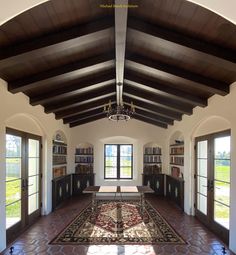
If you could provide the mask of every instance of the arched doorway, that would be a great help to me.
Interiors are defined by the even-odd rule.
[[[220,236],[224,241],[228,243],[229,239],[230,188],[230,142],[231,138],[230,129],[230,125],[228,121],[220,117],[214,116],[202,122],[195,131],[195,178],[195,213],[197,218]]]
[[[41,151],[41,140],[42,132],[40,127],[34,119],[25,114],[18,114],[7,119],[6,124],[6,229],[7,241],[8,243],[16,238],[20,233],[23,230],[30,225],[41,215],[42,185],[42,174]]]

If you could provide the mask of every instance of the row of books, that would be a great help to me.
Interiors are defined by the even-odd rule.
[[[183,155],[184,153],[184,147],[174,147],[176,148],[171,148],[170,154],[171,153],[172,154],[176,154]]]
[[[91,164],[85,165],[77,164],[75,169],[75,173],[80,174],[88,174],[93,173],[93,165]]]
[[[53,170],[53,178],[54,178],[66,175],[66,166],[62,166],[64,167],[54,167]]]
[[[161,154],[161,148],[159,147],[145,147],[144,154]]]
[[[66,156],[62,155],[53,155],[53,165],[66,164],[67,163],[67,159]]]
[[[158,174],[162,172],[162,168],[161,165],[150,165],[148,166],[144,166],[144,174]]]
[[[67,154],[67,147],[66,146],[58,145],[53,145],[53,154]]]
[[[144,163],[160,163],[161,161],[161,156],[159,155],[144,155]]]
[[[85,156],[81,156],[75,155],[75,162],[78,163],[93,163],[93,157]]]
[[[184,157],[170,157],[170,162],[171,164],[184,165]]]
[[[76,155],[81,154],[93,154],[93,147],[89,147],[85,148],[76,148],[75,154],[78,154]]]

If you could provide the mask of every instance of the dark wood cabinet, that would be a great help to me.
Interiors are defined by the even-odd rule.
[[[143,174],[143,180],[142,182],[144,186],[149,186],[154,190],[156,195],[160,195],[164,196],[164,174]]]
[[[168,175],[166,175],[166,197],[173,201],[183,210],[184,210],[184,180],[180,178],[176,178]]]
[[[88,186],[93,186],[94,184],[94,173],[90,173],[92,174],[73,174],[72,182],[73,184],[73,189],[72,191],[73,195],[77,195],[82,194],[83,190]]]
[[[71,197],[71,186],[72,180],[71,182],[72,175],[66,175],[53,179],[52,182],[52,210],[54,210],[59,206],[60,206],[62,202],[63,202],[70,197]]]

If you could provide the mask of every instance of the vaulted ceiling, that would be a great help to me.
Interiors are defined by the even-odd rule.
[[[111,100],[112,104],[116,104],[116,90],[118,62],[117,49],[119,50],[117,27],[115,15],[117,8],[110,8],[114,1],[88,0],[52,0],[33,8],[21,14],[0,27],[0,77],[8,82],[8,90],[13,93],[24,92],[30,99],[30,104],[43,106],[46,113],[54,113],[57,119],[63,119],[64,123],[73,127],[106,117],[102,107]],[[207,107],[208,98],[215,94],[225,96],[229,91],[229,85],[236,80],[236,26],[212,12],[185,0],[129,0],[129,5],[125,33],[123,76],[123,89],[122,96],[124,105],[128,108],[133,101],[136,112],[132,118],[165,128],[173,124],[174,120],[181,120],[183,114],[191,115],[195,106]]]

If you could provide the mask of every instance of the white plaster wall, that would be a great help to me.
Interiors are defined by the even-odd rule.
[[[58,129],[64,132],[67,138],[68,144],[68,166],[67,164],[68,173],[72,172],[74,159],[70,146],[71,139],[70,134],[70,130],[68,126],[63,124],[62,121],[55,120],[54,114],[45,114],[43,108],[39,106],[32,107],[29,103],[28,97],[21,93],[14,95],[8,92],[6,83],[2,80],[0,80],[0,151],[0,185],[1,189],[0,196],[0,251],[4,249],[6,244],[5,239],[5,176],[6,169],[5,160],[5,139],[6,127],[9,127],[28,132],[42,136],[43,150],[42,160],[43,182],[43,203],[42,214],[48,214],[51,210],[51,195],[52,165],[52,139],[54,134]]]
[[[236,107],[236,82],[231,85],[230,92],[227,96],[213,96],[208,101],[208,106],[204,108],[198,107],[194,108],[193,115],[189,116],[184,115],[182,122],[175,121],[175,124],[167,130],[167,140],[169,140],[176,131],[182,132],[184,136],[185,148],[184,159],[185,161],[184,166],[185,188],[185,212],[189,214],[193,214],[194,192],[194,138],[206,134],[228,129],[231,128],[231,190],[230,194],[231,198],[230,219],[230,249],[236,253],[236,244],[235,240],[236,232],[236,196],[233,195],[236,193],[236,157],[233,155],[236,155],[236,115],[235,111]],[[170,144],[167,142],[165,146],[167,148]],[[168,161],[163,164],[168,164]]]
[[[161,148],[165,144],[166,138],[165,136],[166,130],[161,128],[138,121],[133,119],[127,122],[113,122],[106,119],[103,119],[98,121],[89,123],[81,126],[76,127],[71,130],[73,139],[72,146],[77,147],[80,143],[84,143],[86,142],[91,143],[94,147],[94,161],[95,183],[97,185],[141,185],[142,181],[143,159],[143,146],[148,143],[151,142],[157,143]],[[104,144],[115,143],[133,144],[133,170],[134,176],[133,180],[104,180]],[[163,150],[162,154],[166,154]],[[165,172],[165,169],[162,170]]]

